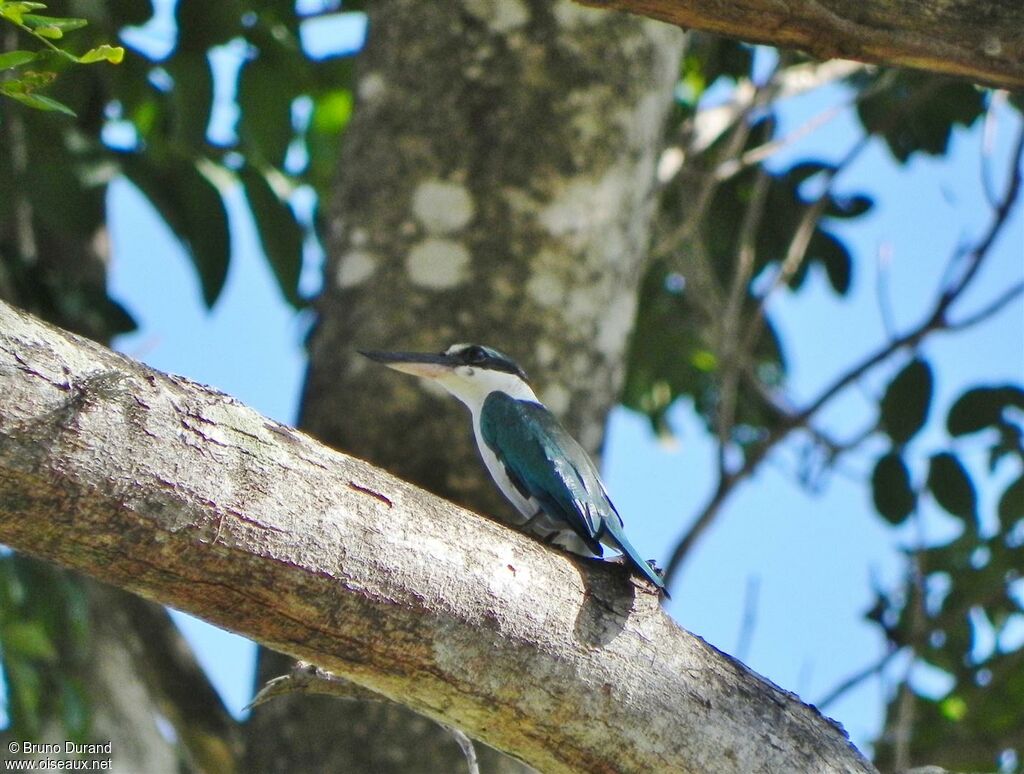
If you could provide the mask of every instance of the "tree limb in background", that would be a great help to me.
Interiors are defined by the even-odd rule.
[[[289,672],[267,682],[258,692],[247,708],[252,708],[278,697],[293,694],[308,694],[330,696],[341,700],[388,701],[385,697],[368,690],[343,678],[338,677],[308,662],[298,661]],[[468,774],[479,774],[479,767],[475,748],[471,739],[459,729],[445,724],[440,725],[451,734],[466,758]]]
[[[874,772],[838,729],[818,712],[676,626],[661,610],[656,596],[615,564],[575,560],[426,493],[358,460],[336,453],[206,387],[150,369],[0,304],[0,541],[195,614],[323,668],[520,757],[548,773],[593,770]]]
[[[708,3],[697,0],[577,0],[585,5],[633,12],[683,27],[715,33],[750,42],[803,50],[820,59],[854,59],[875,63],[905,66],[953,75],[1001,88],[1018,89],[1024,86],[1024,38],[1018,32],[1024,28],[1024,6],[1017,0],[994,0],[983,7],[971,3],[919,2],[911,6],[879,0],[796,0],[784,3],[755,0],[727,3]]]

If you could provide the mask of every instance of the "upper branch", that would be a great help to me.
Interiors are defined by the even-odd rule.
[[[868,0],[737,0],[733,2],[703,2],[699,0],[577,0],[584,5],[628,11],[682,26],[742,39],[750,42],[803,50],[821,59],[840,58],[923,69],[962,77],[987,85],[1010,89],[1024,88],[1024,5],[1017,0],[991,0],[983,4],[967,2]]]
[[[199,384],[160,373],[0,304],[0,541],[178,608],[319,666],[511,753],[546,772],[595,771],[772,771],[873,772],[837,728],[816,711],[676,626],[660,609],[657,598],[617,565],[570,558],[313,441]]]

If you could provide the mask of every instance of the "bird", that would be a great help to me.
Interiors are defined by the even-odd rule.
[[[497,486],[522,517],[517,526],[549,543],[585,557],[603,557],[603,544],[621,553],[624,562],[666,595],[664,580],[652,564],[644,561],[625,536],[624,525],[591,458],[535,395],[522,368],[509,357],[488,346],[460,343],[438,354],[409,352],[359,351],[362,355],[389,368],[435,382],[461,401],[470,411],[475,439],[484,464]]]

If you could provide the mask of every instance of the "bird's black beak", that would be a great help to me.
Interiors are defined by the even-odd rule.
[[[376,362],[382,363],[390,368],[424,378],[437,378],[452,371],[455,364],[450,356],[443,354],[437,354],[402,352],[366,351],[359,351],[362,355]]]

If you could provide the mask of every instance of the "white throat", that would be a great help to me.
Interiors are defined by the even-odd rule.
[[[461,366],[434,380],[442,386],[466,405],[476,419],[479,415],[482,406],[490,392],[501,391],[516,399],[540,402],[536,395],[527,383],[517,375],[505,372],[477,368],[470,366]]]

